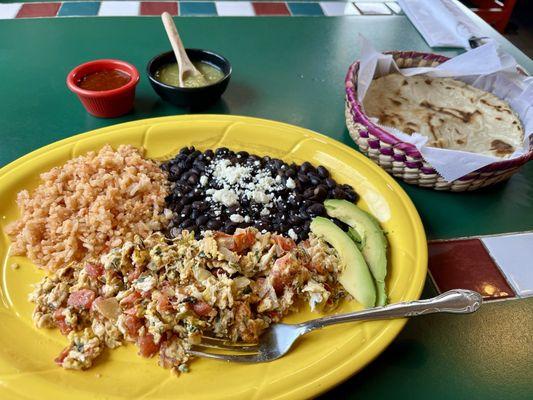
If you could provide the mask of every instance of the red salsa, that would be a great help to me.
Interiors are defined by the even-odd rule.
[[[82,89],[94,91],[102,91],[116,89],[125,85],[131,80],[131,77],[127,74],[118,70],[102,70],[86,75],[79,80],[78,85]]]

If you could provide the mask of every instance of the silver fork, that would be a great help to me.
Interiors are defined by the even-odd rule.
[[[364,321],[411,317],[435,313],[450,313],[463,314],[475,312],[481,306],[482,298],[480,294],[473,291],[461,289],[454,289],[430,299],[392,304],[387,306],[368,309],[356,312],[329,316],[298,324],[289,324],[279,323],[273,325],[263,333],[258,344],[232,343],[221,339],[209,337],[203,337],[201,343],[194,348],[208,348],[233,352],[235,354],[226,354],[202,351],[194,349],[189,353],[196,356],[234,362],[251,363],[269,362],[284,356],[288,352],[299,337],[313,330],[336,324],[357,321]]]

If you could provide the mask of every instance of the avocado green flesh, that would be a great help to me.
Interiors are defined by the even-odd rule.
[[[387,241],[378,221],[371,215],[361,209],[354,204],[344,200],[326,200],[324,203],[327,213],[331,217],[336,218],[350,226],[360,236],[362,245],[362,253],[369,267],[376,282],[377,294],[377,306],[381,306],[387,303],[387,297],[385,289],[385,279],[387,272]]]
[[[349,227],[348,231],[347,232],[348,236],[353,240],[360,251],[362,251],[364,244],[363,239],[360,233],[355,229],[353,227]]]
[[[327,218],[317,217],[312,220],[310,228],[313,233],[327,242],[337,251],[344,268],[340,273],[338,279],[345,289],[359,302],[366,307],[373,307],[376,302],[376,292],[372,276],[363,256],[355,244],[345,232]]]

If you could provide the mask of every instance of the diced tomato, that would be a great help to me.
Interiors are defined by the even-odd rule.
[[[70,351],[71,350],[71,346],[68,346],[62,350],[58,357],[55,358],[54,361],[57,365],[61,366],[64,360]]]
[[[160,345],[155,343],[152,335],[149,333],[143,336],[139,336],[137,339],[137,344],[139,348],[139,354],[144,357],[148,358],[151,357],[159,351]]]
[[[200,301],[198,302],[197,302],[192,306],[195,313],[201,317],[205,316],[209,316],[212,315],[215,310],[208,304],[204,302]]]
[[[127,277],[128,282],[132,282],[140,276],[142,272],[142,268],[138,267],[136,267],[133,271],[128,274]]]
[[[137,310],[136,307],[132,307],[127,309],[126,309],[123,313],[127,315],[134,316],[138,315],[137,314]]]
[[[81,289],[74,292],[69,295],[67,302],[68,305],[78,309],[90,309],[91,306],[96,296],[95,292],[89,289]]]
[[[128,335],[132,337],[133,338],[137,338],[138,336],[138,330],[143,326],[142,321],[138,318],[134,316],[130,315],[126,315],[124,321]]]
[[[214,235],[218,245],[226,248],[237,253],[242,253],[246,250],[250,248],[255,242],[255,234],[250,230],[247,229],[233,235],[229,235],[222,232],[218,232]]]
[[[241,253],[245,250],[249,249],[255,242],[255,235],[252,231],[247,229],[247,230],[237,233],[233,235],[235,242],[235,252]]]
[[[164,294],[161,293],[158,298],[157,307],[156,307],[159,312],[164,312],[172,310],[172,306],[170,302],[168,297]]]
[[[125,297],[119,302],[121,306],[125,307],[129,306],[133,306],[137,300],[141,298],[141,296],[139,292],[134,291],[132,293]]]
[[[291,284],[294,277],[298,270],[294,266],[294,258],[291,253],[287,253],[282,257],[276,260],[270,274],[271,278],[271,283],[275,290],[277,295],[281,295],[283,292],[285,287]]]
[[[281,249],[285,251],[289,251],[295,248],[296,246],[295,241],[290,238],[286,238],[280,235],[273,235],[273,238],[275,242]]]
[[[84,268],[89,276],[93,278],[97,278],[102,275],[104,274],[104,267],[100,264],[93,264],[87,263]]]
[[[60,331],[63,335],[67,335],[71,330],[72,332],[72,327],[71,327],[67,324],[65,320],[65,316],[62,314],[63,308],[60,308],[55,311],[53,315],[54,319],[55,322]]]

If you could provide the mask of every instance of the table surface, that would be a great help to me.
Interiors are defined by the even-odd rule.
[[[0,166],[44,145],[80,132],[135,119],[187,113],[161,101],[152,90],[144,73],[147,60],[168,48],[165,36],[158,18],[100,18],[0,20],[0,73],[2,77],[0,111]],[[344,123],[344,77],[349,64],[359,56],[357,34],[364,34],[381,50],[397,49],[431,51],[404,15],[386,16],[323,17],[307,18],[181,18],[178,23],[184,42],[193,47],[210,49],[225,55],[233,64],[233,77],[227,92],[221,101],[203,112],[248,115],[293,123],[325,134],[354,147]],[[471,317],[439,315],[412,319],[393,344],[362,372],[325,394],[323,398],[428,398],[447,398],[522,399],[532,396],[531,367],[533,360],[533,299],[492,302]],[[414,202],[421,216],[429,239],[434,239],[533,230],[533,163],[529,163],[507,183],[474,193],[441,193],[400,183]],[[111,57],[126,60],[136,65],[143,75],[138,88],[134,113],[118,119],[98,119],[88,115],[65,85],[65,76],[72,67],[90,59]],[[529,72],[533,72],[533,62],[484,23],[474,17],[486,34],[495,37]],[[428,280],[424,294],[427,298],[435,294],[435,289]],[[450,56],[458,54],[456,49],[436,49],[439,53]]]

